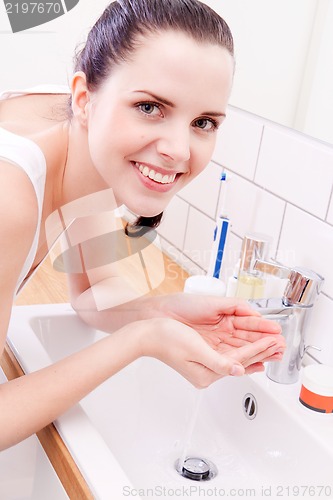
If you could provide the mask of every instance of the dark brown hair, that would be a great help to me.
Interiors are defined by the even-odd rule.
[[[198,0],[119,0],[111,3],[106,9],[89,32],[85,46],[78,53],[75,60],[75,71],[82,71],[86,74],[88,90],[95,91],[111,73],[114,66],[129,59],[140,42],[140,36],[168,30],[174,30],[183,32],[199,42],[219,45],[227,49],[232,56],[234,55],[233,39],[229,28],[225,21],[212,9]],[[141,226],[157,227],[162,217],[162,213],[154,217],[139,217],[134,225]]]

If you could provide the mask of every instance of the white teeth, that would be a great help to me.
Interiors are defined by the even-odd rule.
[[[140,164],[141,169],[140,167],[140,170],[143,174],[145,176],[149,176],[149,168],[145,166],[146,167],[142,167]]]
[[[154,180],[157,182],[162,182],[162,179],[163,177],[161,173],[156,173],[155,177],[154,175]]]
[[[150,169],[146,166],[136,162],[135,164],[139,169],[142,174],[146,177],[148,177],[156,182],[164,184],[168,184],[174,182],[176,175],[177,174],[167,175],[163,175],[160,173],[152,169]]]

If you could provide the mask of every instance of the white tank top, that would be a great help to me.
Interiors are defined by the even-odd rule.
[[[46,176],[46,161],[43,152],[33,141],[10,132],[0,127],[0,158],[14,163],[23,169],[29,178],[34,188],[36,195],[38,207],[38,218],[35,235],[29,252],[22,268],[15,290],[15,296],[19,289],[30,270],[35,258],[37,252],[40,230],[43,205]],[[34,94],[68,94],[70,90],[66,87],[58,85],[45,85],[23,90],[7,91],[0,93],[0,101],[21,95]]]

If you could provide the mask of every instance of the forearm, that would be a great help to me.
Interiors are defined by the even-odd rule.
[[[160,317],[172,317],[172,315],[168,310],[168,296],[151,296],[147,295],[139,296],[130,289],[124,287],[122,281],[118,283],[114,278],[109,280],[105,280],[89,288],[72,300],[72,306],[76,312],[84,322],[97,329],[111,333],[116,330],[131,322]]]
[[[0,450],[9,447],[24,439],[47,425],[72,406],[105,380],[142,355],[141,348],[142,337],[148,329],[144,321],[124,328],[97,342],[91,346],[48,367],[33,373],[0,385],[0,446]]]

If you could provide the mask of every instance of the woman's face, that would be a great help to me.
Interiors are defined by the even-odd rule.
[[[163,211],[173,196],[193,179],[207,166],[214,149],[218,127],[224,120],[233,77],[233,59],[227,50],[216,45],[199,43],[182,33],[167,31],[144,38],[129,60],[116,66],[100,88],[91,94],[88,109],[88,139],[91,158],[95,167],[113,191],[118,204],[124,204],[135,213],[144,216],[153,216]]]

